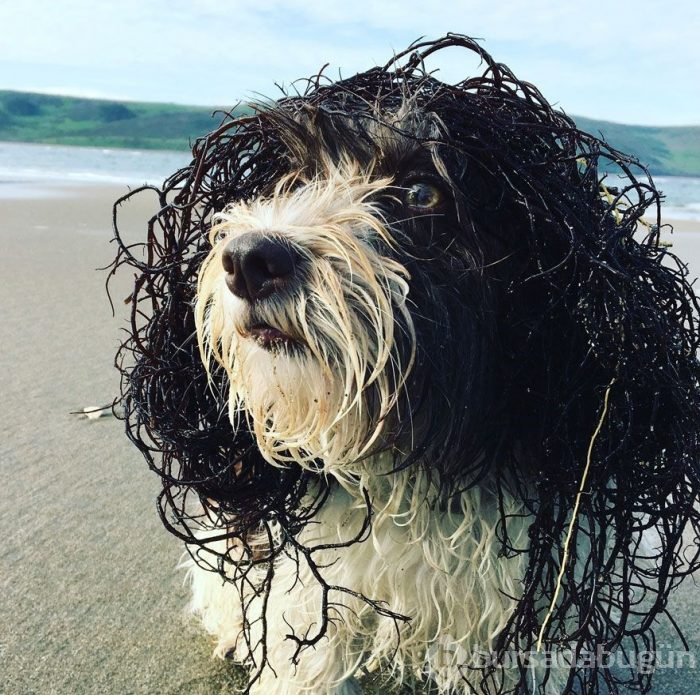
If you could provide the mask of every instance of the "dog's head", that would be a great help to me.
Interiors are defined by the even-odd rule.
[[[246,416],[254,432],[259,449],[270,463],[280,465],[294,462],[317,471],[319,466],[339,474],[364,458],[381,439],[412,367],[415,341],[413,323],[408,305],[410,273],[398,258],[399,230],[392,228],[388,210],[408,196],[373,166],[368,171],[357,162],[344,158],[337,163],[327,159],[312,170],[305,168],[282,176],[268,196],[233,203],[216,216],[210,235],[213,249],[204,262],[199,278],[196,317],[205,365],[214,357],[224,368],[231,384],[230,413],[234,420]],[[434,214],[427,200],[422,214]],[[419,211],[401,206],[408,217]]]
[[[528,548],[511,546],[504,521],[498,531],[505,553],[528,553],[522,597],[502,642],[531,647],[559,569],[559,551],[568,530],[591,550],[577,573],[561,577],[561,595],[548,627],[551,640],[566,634],[567,616],[587,616],[578,633],[579,646],[645,633],[680,577],[699,562],[680,553],[682,531],[688,522],[700,526],[694,504],[700,489],[700,407],[697,306],[685,269],[659,242],[659,195],[642,166],[576,126],[467,37],[450,36],[413,47],[387,64],[339,82],[311,79],[305,92],[226,120],[218,130],[196,143],[192,164],[167,181],[149,228],[146,264],[123,242],[118,262],[138,269],[130,338],[119,355],[137,356],[135,364],[122,364],[128,432],[165,481],[161,502],[165,524],[190,543],[202,545],[192,528],[212,524],[248,548],[246,563],[264,563],[283,550],[277,544],[261,559],[249,545],[250,531],[282,526],[289,540],[313,517],[336,479],[349,486],[375,475],[389,481],[401,469],[420,468],[440,492],[430,503],[449,510],[453,496],[484,479],[522,499],[531,514]],[[456,45],[477,53],[486,64],[483,74],[449,86],[424,71],[423,60],[439,48]],[[661,544],[641,562],[640,535],[655,527]],[[568,526],[574,500],[586,525]],[[206,515],[193,515],[186,502],[193,493]],[[638,609],[635,585],[654,600]],[[586,463],[586,495],[576,499]],[[238,560],[223,552],[217,569]]]
[[[541,388],[543,377],[559,382],[558,364],[584,358],[585,330],[571,321],[569,298],[558,291],[562,281],[573,283],[577,260],[573,238],[615,224],[585,153],[576,151],[582,137],[567,118],[551,110],[531,87],[523,94],[508,91],[509,75],[487,73],[481,80],[454,87],[416,71],[414,63],[395,72],[374,71],[262,107],[254,117],[238,119],[232,139],[238,161],[246,161],[247,174],[226,192],[222,209],[213,211],[207,236],[210,247],[199,271],[195,315],[203,365],[223,368],[230,388],[229,413],[235,428],[250,426],[261,454],[271,465],[295,465],[343,478],[373,465],[377,474],[414,462],[432,469],[451,487],[462,485],[499,455],[507,459],[517,446],[535,466],[543,467],[542,430],[533,425],[533,411],[548,418],[557,383]],[[610,375],[609,369],[588,379],[592,387]],[[390,452],[380,464],[366,460],[378,451]],[[545,325],[533,341],[533,325]],[[546,333],[558,321],[556,336]],[[583,426],[595,415],[591,407]]]

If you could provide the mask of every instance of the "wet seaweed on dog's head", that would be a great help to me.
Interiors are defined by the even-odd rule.
[[[528,553],[522,596],[500,643],[501,649],[531,650],[555,589],[562,547],[587,456],[591,463],[573,539],[591,550],[563,574],[560,598],[546,622],[545,643],[569,642],[584,650],[627,644],[641,650],[653,637],[653,621],[665,612],[667,596],[685,574],[699,566],[698,556],[682,557],[682,535],[688,525],[700,532],[697,503],[700,408],[697,303],[684,266],[659,245],[659,194],[641,164],[583,131],[469,38],[451,35],[438,41],[417,44],[385,66],[333,83],[321,75],[307,82],[303,92],[260,107],[251,115],[225,118],[220,128],[195,143],[192,163],[164,183],[158,212],[150,222],[145,263],[123,242],[114,265],[136,268],[131,331],[118,356],[128,434],[163,480],[160,508],[166,525],[192,546],[204,548],[199,558],[224,572],[227,564],[263,566],[291,545],[313,563],[313,553],[296,545],[297,532],[312,520],[338,477],[357,482],[366,472],[365,463],[383,449],[391,465],[377,472],[388,478],[406,467],[424,470],[440,489],[436,514],[463,490],[487,478],[525,500],[532,516],[529,548],[514,547],[500,524],[503,554]],[[242,409],[229,420],[228,389],[234,349],[213,348],[224,367],[204,367],[196,337],[194,299],[217,232],[230,210],[247,210],[259,200],[318,200],[336,176],[335,188],[375,220],[356,252],[371,254],[379,283],[362,303],[353,328],[375,337],[365,340],[374,358],[385,348],[382,377],[374,375],[371,360],[355,370],[356,402],[345,392],[338,398],[346,410],[359,403],[367,421],[351,421],[358,442],[332,449],[326,430],[320,438],[342,464],[336,471],[310,448],[288,451],[282,442],[260,441],[268,422],[251,423]],[[482,74],[449,86],[425,71],[423,60],[449,45],[475,52],[486,63]],[[613,689],[621,674],[572,669],[570,681],[593,693],[603,681]],[[324,332],[295,328],[332,362],[345,359]],[[203,528],[229,537],[238,554],[215,554],[196,531]],[[319,245],[294,249],[302,278],[309,279]],[[641,536],[650,527],[658,534],[657,548],[642,549]],[[648,675],[626,674],[629,681],[646,688]],[[290,289],[290,303],[309,297],[300,287]],[[201,308],[200,324],[207,323],[209,298]]]

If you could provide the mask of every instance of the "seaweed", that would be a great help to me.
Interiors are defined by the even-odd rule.
[[[167,529],[185,542],[197,561],[231,581],[255,581],[262,595],[269,590],[279,554],[303,555],[323,585],[323,572],[298,536],[323,505],[333,484],[327,477],[294,465],[273,467],[262,458],[243,418],[234,429],[227,414],[227,387],[222,372],[209,379],[200,359],[192,308],[199,266],[207,254],[212,216],[230,203],[267,195],[276,181],[299,166],[288,145],[294,124],[314,120],[327,148],[371,148],[372,126],[378,121],[440,155],[458,188],[472,187],[460,203],[471,238],[462,245],[485,260],[495,257],[493,238],[512,250],[513,258],[489,276],[497,289],[488,295],[494,324],[489,344],[471,348],[490,352],[468,376],[456,376],[465,334],[454,333],[454,344],[436,352],[433,327],[454,320],[448,300],[441,311],[433,276],[416,265],[412,270],[417,295],[436,308],[431,323],[419,327],[416,407],[430,424],[412,452],[397,460],[396,467],[423,466],[435,472],[446,499],[492,475],[501,489],[525,499],[531,515],[529,548],[515,548],[507,537],[505,511],[499,531],[504,555],[528,554],[522,594],[498,645],[498,654],[570,647],[574,655],[565,691],[615,692],[621,683],[647,692],[651,673],[576,667],[576,655],[621,649],[630,655],[654,649],[654,626],[667,612],[668,598],[682,580],[700,566],[700,549],[683,538],[699,535],[700,416],[698,303],[683,263],[660,243],[661,197],[643,164],[578,128],[568,116],[552,108],[534,86],[519,80],[472,39],[451,33],[440,40],[416,42],[385,65],[335,82],[322,73],[302,83],[299,91],[258,107],[251,116],[225,115],[219,128],[194,143],[192,162],[159,186],[131,191],[114,204],[114,234],[119,249],[110,273],[130,270],[135,276],[128,333],[117,354],[127,435],[163,482],[157,508]],[[442,82],[424,68],[429,55],[454,45],[479,56],[484,72],[453,85]],[[120,231],[120,207],[150,189],[160,201],[143,241],[127,244]],[[406,102],[442,123],[440,134],[422,135],[390,119]],[[482,692],[505,692],[496,667],[469,674]],[[519,681],[509,692],[532,692],[531,674],[523,661]],[[460,405],[480,402],[478,419],[459,420]],[[369,597],[362,598],[398,624],[405,619]],[[371,523],[372,501],[366,497],[367,519],[361,533],[347,544],[362,542]],[[299,651],[315,644],[314,638],[296,636]],[[318,639],[322,639],[332,600],[327,600]],[[255,663],[251,683],[266,665]],[[326,586],[327,593],[351,590]]]

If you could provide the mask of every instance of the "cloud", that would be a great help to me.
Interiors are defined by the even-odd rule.
[[[442,4],[439,11],[425,0],[329,2],[322,0],[157,0],[91,4],[86,0],[33,0],[31,16],[15,3],[0,4],[0,23],[3,27],[0,64],[31,66],[31,85],[74,84],[74,89],[128,95],[132,98],[226,105],[256,92],[275,95],[274,84],[311,74],[327,61],[332,61],[331,75],[341,68],[348,75],[386,61],[393,50],[400,50],[422,34],[433,38],[451,30],[485,38],[486,48],[520,75],[539,85],[547,97],[574,113],[638,122],[700,122],[700,97],[692,87],[700,71],[700,8],[686,0],[660,8],[657,1],[645,0],[611,3],[553,3],[543,0],[499,3],[483,0],[454,0]],[[438,61],[443,79],[456,81],[477,67],[455,50]],[[21,87],[10,75],[1,86]],[[61,73],[72,75],[70,82],[60,79]]]

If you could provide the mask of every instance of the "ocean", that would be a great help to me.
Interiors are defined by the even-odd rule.
[[[154,151],[62,146],[34,144],[0,142],[0,196],[11,187],[14,194],[42,184],[86,183],[121,184],[136,186],[146,183],[158,185],[169,175],[190,161],[189,152]],[[653,178],[665,197],[664,216],[665,220],[683,219],[700,221],[700,177],[657,176]]]
[[[657,187],[664,195],[663,209],[666,219],[677,219],[700,220],[700,177],[662,176],[655,176],[654,180]]]
[[[0,142],[0,184],[33,184],[80,183],[141,185],[145,183],[159,185],[169,175],[189,162],[191,158],[188,152],[159,151],[57,146],[53,145]]]

